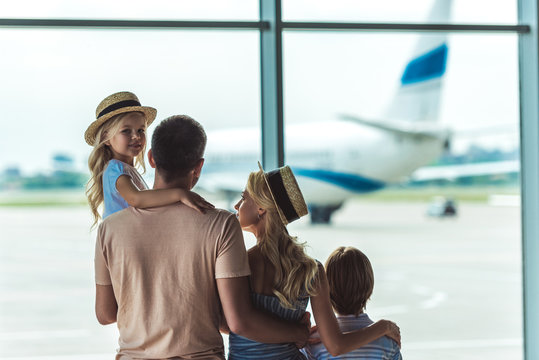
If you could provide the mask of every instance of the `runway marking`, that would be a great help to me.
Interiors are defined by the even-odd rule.
[[[448,293],[440,291],[433,292],[427,287],[418,285],[413,287],[412,292],[421,296],[427,297],[428,298],[420,302],[418,307],[422,309],[431,309],[435,308],[439,306],[448,299]],[[376,317],[382,317],[397,314],[401,314],[410,312],[411,310],[410,306],[406,305],[391,305],[393,306],[378,307],[368,311]]]
[[[422,285],[413,285],[411,292],[421,296],[429,297],[420,303],[420,308],[425,309],[432,309],[438,307],[442,303],[447,300],[448,296],[446,292],[441,291],[437,291],[433,292],[430,288]]]
[[[514,338],[512,339],[487,339],[465,340],[457,340],[437,341],[421,342],[403,343],[403,348],[407,350],[418,350],[441,349],[475,348],[498,347],[505,347],[522,346],[523,342],[522,338]]]
[[[430,298],[426,300],[421,303],[421,307],[425,309],[430,309],[434,308],[438,306],[448,298],[448,297],[447,293],[438,291],[433,294]]]
[[[29,340],[34,340],[54,338],[75,338],[90,337],[90,331],[83,329],[74,329],[72,330],[66,330],[52,331],[48,330],[44,331],[35,331],[13,332],[0,332],[0,341],[6,341]]]

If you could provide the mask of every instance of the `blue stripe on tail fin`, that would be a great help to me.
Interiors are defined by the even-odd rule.
[[[440,77],[445,73],[446,67],[448,48],[445,43],[425,54],[418,57],[409,62],[401,79],[401,84],[404,85],[412,84]]]

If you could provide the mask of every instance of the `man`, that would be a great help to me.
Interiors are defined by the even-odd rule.
[[[250,273],[242,232],[235,216],[227,211],[214,209],[202,214],[182,204],[147,209],[127,208],[108,217],[99,227],[95,255],[96,287],[96,314],[101,325],[117,322],[120,335],[117,359],[161,359],[166,358],[189,359],[224,359],[224,350],[219,328],[221,317],[221,305],[229,328],[233,332],[258,341],[271,343],[288,342],[305,342],[308,336],[307,327],[277,320],[254,309],[250,301],[247,277]],[[188,116],[173,116],[163,121],[154,131],[149,158],[150,165],[155,168],[154,189],[179,187],[190,190],[196,183],[202,170],[206,136],[201,125]]]

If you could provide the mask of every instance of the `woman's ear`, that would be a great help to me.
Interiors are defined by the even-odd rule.
[[[260,218],[266,213],[266,209],[260,208],[258,208],[258,217]]]

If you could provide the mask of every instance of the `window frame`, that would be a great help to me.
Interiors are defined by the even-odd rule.
[[[127,29],[158,29],[179,30],[202,29],[237,30],[256,30],[260,31],[262,159],[265,168],[269,169],[284,165],[285,159],[284,139],[282,31],[331,31],[344,30],[348,31],[439,32],[456,32],[489,33],[498,32],[515,33],[519,35],[520,130],[521,146],[521,185],[523,289],[524,357],[530,360],[539,358],[539,343],[535,341],[539,336],[539,309],[535,304],[539,303],[539,232],[539,150],[539,70],[538,6],[537,1],[527,0],[518,0],[518,25],[430,24],[387,23],[287,22],[283,22],[281,17],[282,11],[281,0],[259,0],[260,21],[176,21],[154,20],[40,19],[0,19],[0,28],[42,28]]]

